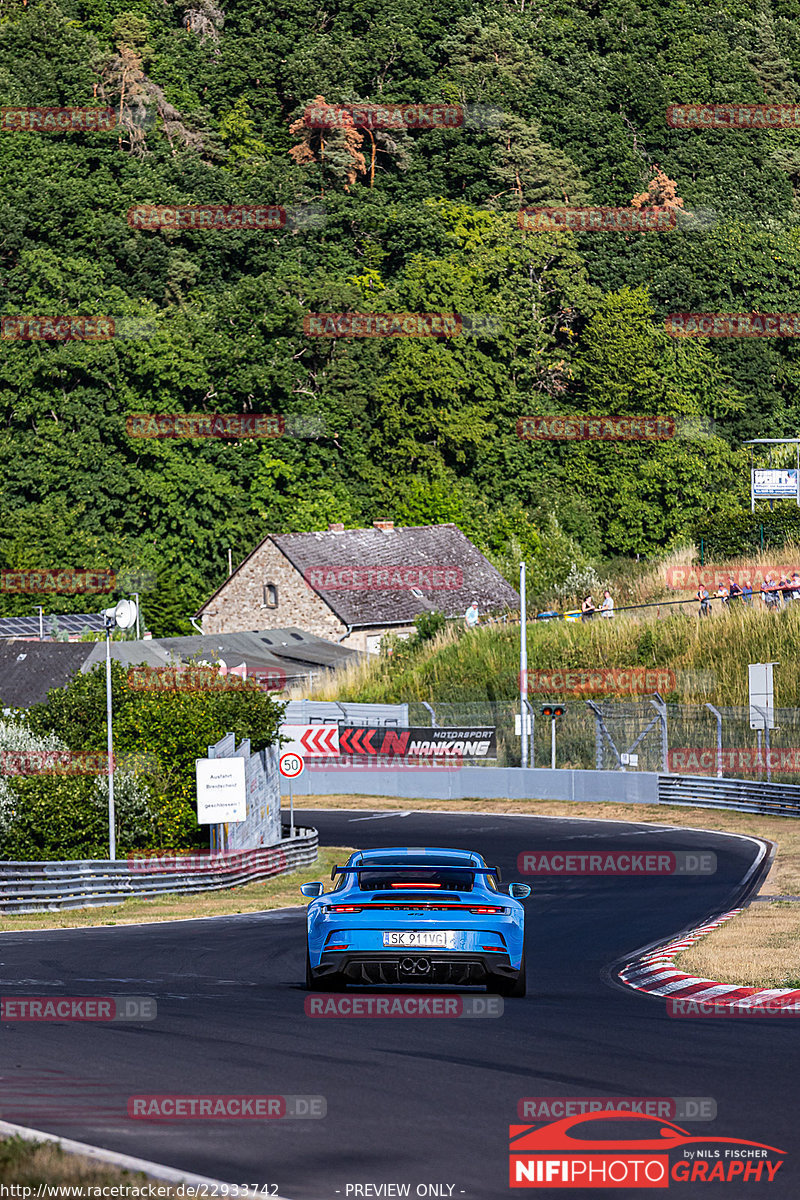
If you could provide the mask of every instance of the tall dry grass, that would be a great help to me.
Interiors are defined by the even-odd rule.
[[[800,706],[800,672],[796,669],[800,639],[800,602],[775,613],[756,603],[750,608],[740,604],[724,611],[719,605],[708,619],[698,620],[696,603],[674,608],[617,615],[613,620],[528,622],[528,671],[532,672],[604,668],[657,667],[674,671],[674,688],[664,688],[665,698],[677,702],[741,705],[748,704],[748,663],[775,661],[776,706]],[[419,700],[457,703],[514,699],[519,693],[519,625],[494,625],[468,632],[456,626],[446,630],[403,665],[382,656],[355,664],[314,690],[314,698],[382,702]]]

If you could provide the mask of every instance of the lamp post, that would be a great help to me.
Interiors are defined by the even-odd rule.
[[[520,563],[520,668],[519,683],[520,705],[521,757],[521,767],[526,768],[528,764],[527,724],[529,719],[526,703],[527,699],[527,640],[526,609],[526,565],[524,561]]]
[[[113,741],[111,659],[110,649],[112,632],[115,628],[122,629],[129,629],[136,623],[138,616],[138,607],[133,601],[121,600],[115,607],[103,610],[104,625],[106,637],[106,702],[108,773],[109,797],[108,803],[109,821],[109,859],[115,862],[116,854]]]

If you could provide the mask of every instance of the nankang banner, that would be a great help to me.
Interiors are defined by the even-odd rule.
[[[496,727],[455,727],[439,728],[417,727],[369,727],[344,725],[339,723],[339,755],[391,756],[402,757],[435,756],[465,758],[496,758]]]

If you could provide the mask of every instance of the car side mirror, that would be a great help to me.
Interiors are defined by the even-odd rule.
[[[315,898],[323,894],[324,890],[322,882],[311,882],[301,885],[300,890],[302,895],[309,897]]]
[[[521,883],[511,883],[508,888],[508,893],[510,897],[522,900],[530,896],[532,890],[529,885]]]

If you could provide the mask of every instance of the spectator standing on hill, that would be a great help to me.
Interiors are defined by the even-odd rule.
[[[722,603],[723,609],[727,609],[729,604],[729,593],[723,582],[720,581],[715,596],[720,599]]]
[[[597,610],[591,594],[588,594],[582,603],[581,610],[581,621],[587,621],[592,620]]]
[[[792,589],[787,575],[782,575],[780,581],[780,591],[783,598],[783,603],[785,607],[791,602],[792,598]]]
[[[705,586],[701,584],[698,589],[696,596],[700,603],[699,612],[699,617],[710,616],[710,608],[709,593]]]
[[[742,590],[736,581],[734,577],[729,577],[729,588],[728,588],[730,600],[732,601],[739,598],[742,594]]]
[[[761,589],[764,602],[768,609],[773,610],[780,605],[780,601],[777,591],[777,585],[769,572],[763,580]]]
[[[464,620],[466,629],[470,629],[475,628],[479,622],[479,614],[477,601],[473,600],[466,611]]]
[[[742,599],[746,605],[752,606],[752,596],[753,594],[751,581],[748,579],[744,581],[742,589]]]
[[[800,600],[800,574],[796,570],[792,576],[791,582],[792,590],[792,601]]]
[[[606,589],[604,593],[604,598],[601,605],[600,611],[603,618],[609,619],[614,617],[614,602],[610,592]]]

